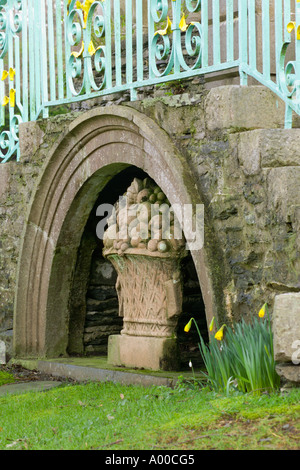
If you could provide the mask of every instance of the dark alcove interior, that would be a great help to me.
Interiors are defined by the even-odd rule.
[[[134,178],[144,179],[149,176],[139,168],[130,166],[113,177],[100,194],[91,212],[82,237],[77,259],[69,305],[70,320],[69,325],[69,338],[68,351],[69,355],[100,356],[107,356],[108,336],[121,333],[124,320],[118,316],[118,299],[115,287],[117,275],[111,263],[102,256],[103,242],[96,236],[96,228],[101,218],[96,216],[97,207],[101,204],[115,204],[119,197],[124,194]],[[190,253],[182,262],[183,292],[183,308],[178,320],[177,335],[180,354],[181,370],[188,369],[190,360],[196,367],[202,363],[198,347],[198,334],[194,325],[188,333],[184,332],[184,327],[191,317],[195,318],[203,338],[207,342],[208,338],[204,304],[196,270]]]

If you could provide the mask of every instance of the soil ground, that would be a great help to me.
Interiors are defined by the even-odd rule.
[[[30,370],[26,369],[20,365],[12,364],[14,365],[4,365],[0,366],[0,371],[9,373],[14,376],[16,383],[25,382],[30,382],[42,381],[44,382],[49,381],[53,381],[70,382],[72,383],[77,382],[73,379],[64,377],[63,378],[57,377],[52,376],[36,370]]]

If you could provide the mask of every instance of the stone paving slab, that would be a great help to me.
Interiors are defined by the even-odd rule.
[[[31,392],[37,392],[46,391],[59,386],[63,383],[56,381],[39,381],[33,382],[27,382],[15,383],[4,385],[0,387],[0,396],[5,396],[9,394],[21,394]]]
[[[105,369],[72,365],[53,362],[39,361],[38,364],[38,370],[54,377],[64,377],[73,379],[80,382],[89,381],[109,382],[120,383],[126,385],[134,385],[151,386],[153,385],[174,386],[174,379],[167,377],[159,377],[151,375]]]

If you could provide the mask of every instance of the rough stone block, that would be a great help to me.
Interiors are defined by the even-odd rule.
[[[108,346],[108,363],[115,366],[135,367],[152,370],[178,370],[179,366],[179,359],[176,339],[151,337],[138,337],[122,335],[114,335],[109,337]]]
[[[261,129],[278,128],[283,127],[285,116],[285,106],[273,92],[265,87],[259,86],[246,87],[232,85],[234,86],[222,86],[211,90],[208,94],[206,101],[206,117],[207,127],[210,132],[219,129]]]
[[[269,170],[267,181],[269,199],[269,211],[272,213],[276,213],[278,217],[287,222],[294,212],[294,206],[300,205],[300,194],[299,190],[300,172],[300,166],[287,166],[283,167],[273,168]]]
[[[238,158],[243,170],[246,175],[254,175],[259,174],[262,168],[274,168],[281,167],[300,166],[300,156],[298,151],[300,143],[300,129],[258,129],[239,133],[238,148]]]
[[[254,175],[259,174],[261,167],[261,157],[260,144],[261,130],[254,130],[256,131],[251,131],[240,133],[239,137],[238,150],[238,157],[240,164],[243,169],[245,175]]]
[[[32,157],[39,147],[43,141],[44,133],[40,127],[39,122],[31,121],[33,122],[21,123],[19,127],[20,137],[19,142],[20,140],[20,152],[23,158],[28,157]]]
[[[4,199],[6,195],[9,190],[10,184],[9,186],[11,175],[10,169],[12,164],[13,163],[6,163],[5,165],[1,165],[0,170],[0,198],[4,197]]]
[[[300,348],[300,292],[298,293],[289,293],[278,295],[275,298],[273,317],[274,349],[275,360],[278,362],[287,363],[285,362],[294,363],[297,353],[297,346],[299,350]]]
[[[261,164],[263,168],[267,168],[285,166],[300,166],[300,156],[299,152],[300,140],[300,129],[269,129],[271,130],[254,131],[261,134],[258,139],[258,144],[260,148],[261,158]]]
[[[0,340],[0,364],[6,364],[6,346],[4,342]]]

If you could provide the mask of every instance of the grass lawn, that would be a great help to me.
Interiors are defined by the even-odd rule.
[[[0,450],[27,450],[82,450],[154,450],[250,449],[271,449],[300,450],[300,389],[295,389],[283,394],[277,393],[256,397],[250,394],[246,395],[239,394],[226,397],[212,392],[180,386],[174,390],[164,387],[145,388],[137,386],[125,386],[109,383],[90,383],[78,385],[67,384],[46,392],[33,392],[21,395],[8,395],[0,398]]]

